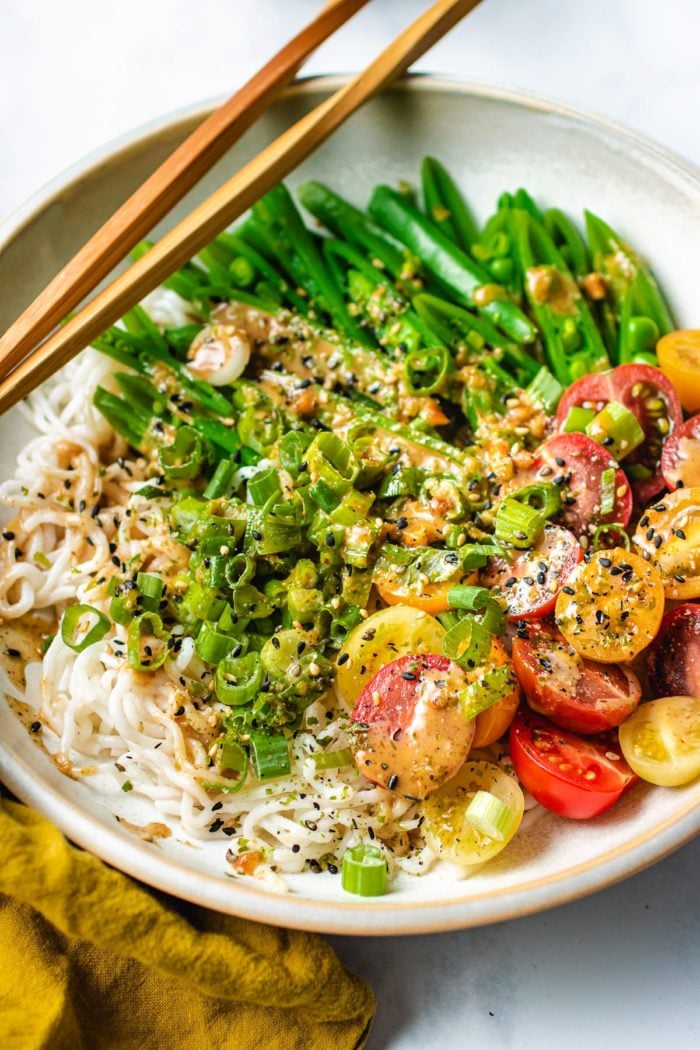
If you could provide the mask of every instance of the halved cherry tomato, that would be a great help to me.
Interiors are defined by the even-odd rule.
[[[356,741],[353,747],[356,766],[371,781],[405,797],[421,799],[456,774],[468,755],[476,724],[465,719],[459,701],[459,694],[466,686],[465,674],[460,666],[444,656],[432,654],[403,656],[382,667],[360,694],[350,717],[356,728]]]
[[[647,508],[633,537],[633,542],[647,559],[660,570],[666,597],[676,599],[691,599],[700,597],[700,487],[686,489],[682,488],[666,494],[654,505]]]
[[[517,710],[520,699],[520,690],[516,681],[513,690],[506,696],[492,704],[476,717],[475,722],[476,729],[472,747],[485,747],[501,738],[508,728]],[[494,636],[486,665],[465,671],[467,682],[479,680],[485,672],[492,668],[511,664],[511,658],[502,642]]]
[[[700,330],[678,330],[669,333],[662,337],[657,344],[656,350],[661,368],[678,390],[683,407],[690,412],[700,411]]]
[[[561,587],[568,579],[583,556],[583,551],[573,534],[566,529],[548,522],[537,545],[530,550],[516,553],[511,563],[501,558],[492,558],[481,574],[481,581],[486,586],[495,586],[501,589],[507,601],[508,618],[513,621],[521,619],[537,619],[548,615],[554,608],[557,595]]]
[[[635,674],[627,668],[616,664],[603,664],[582,658],[554,628],[536,625],[514,638],[512,650],[514,667],[531,708],[537,712],[548,717],[559,727],[586,734],[604,732],[619,725],[635,710],[641,698],[641,686]]]
[[[431,616],[408,606],[397,605],[380,610],[355,627],[343,646],[337,658],[336,686],[342,698],[349,707],[353,705],[364,687],[382,667],[401,656],[418,653],[441,653],[445,630],[441,624]]]
[[[620,728],[620,744],[626,759],[631,767],[642,779],[660,786],[671,787],[682,785],[700,776],[700,698],[691,696],[669,696],[643,704]]]
[[[575,381],[565,392],[557,409],[557,424],[561,427],[573,406],[584,406],[599,409],[611,401],[618,401],[635,414],[645,432],[645,442],[624,459],[624,467],[632,479],[632,486],[642,504],[660,491],[664,483],[659,469],[664,439],[682,424],[682,415],[678,394],[670,381],[659,369],[643,364],[625,364],[605,373],[592,374]],[[646,477],[634,477],[635,467],[637,474],[647,473]]]
[[[674,490],[680,487],[690,488],[700,486],[700,415],[696,415],[681,425],[669,438],[664,445],[661,463],[664,479],[668,488]]]
[[[638,779],[624,760],[614,735],[585,739],[556,726],[522,706],[510,728],[510,752],[519,780],[538,802],[554,812],[571,819],[588,819],[604,812]]]
[[[655,566],[625,549],[617,548],[594,553],[589,560],[579,565],[557,598],[555,616],[557,625],[570,645],[584,657],[604,663],[629,662],[652,641],[658,631],[664,611],[664,592],[660,573]]]
[[[578,536],[587,531],[594,531],[599,524],[616,522],[624,526],[630,519],[633,503],[632,491],[623,470],[618,466],[617,462],[601,444],[582,433],[570,433],[552,436],[538,449],[533,469],[537,481],[555,482],[559,487],[563,504],[557,520]],[[605,515],[601,514],[602,480],[603,471],[615,469],[613,509]]]
[[[466,867],[483,863],[501,851],[512,838],[521,822],[524,810],[524,797],[517,780],[492,762],[468,760],[454,777],[426,800],[421,808],[424,818],[423,832],[429,846],[438,857],[452,863]],[[468,821],[467,812],[474,797],[479,790],[495,796],[509,809],[512,816],[508,833],[501,838],[492,838],[476,830]]]
[[[655,697],[682,695],[700,697],[700,604],[684,604],[664,615],[659,632],[650,649],[647,658],[650,685]]]

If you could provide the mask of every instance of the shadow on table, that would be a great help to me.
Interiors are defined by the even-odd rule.
[[[700,1045],[700,841],[696,841],[647,871],[583,900],[518,920],[459,932],[401,938],[328,938],[347,967],[368,979],[378,999],[378,1011],[366,1050],[463,1050],[468,1047],[498,1050],[547,1050],[566,1045],[567,1050],[591,1050],[635,1045],[635,1050],[658,1050],[661,1026],[674,1050],[689,1050]]]

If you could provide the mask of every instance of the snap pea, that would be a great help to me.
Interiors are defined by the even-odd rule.
[[[391,234],[399,239],[420,258],[425,267],[440,285],[447,289],[455,301],[466,307],[476,306],[517,343],[533,343],[537,333],[535,328],[525,314],[509,299],[505,290],[492,282],[489,275],[442,233],[434,228],[424,216],[399,193],[386,186],[378,186],[371,197],[369,211]]]

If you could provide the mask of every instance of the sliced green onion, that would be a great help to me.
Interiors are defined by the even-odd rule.
[[[351,487],[359,472],[360,467],[350,447],[333,433],[329,431],[317,434],[306,453],[306,461],[308,465],[310,476],[314,482],[323,481],[327,488],[338,497],[342,497]]]
[[[404,373],[409,390],[413,393],[421,395],[428,395],[439,391],[443,385],[453,360],[445,346],[437,346],[412,351],[406,359],[404,366]]]
[[[325,605],[322,592],[316,588],[296,587],[290,587],[287,594],[287,605],[289,613],[293,621],[297,620],[303,624],[309,624]]]
[[[533,547],[537,541],[543,529],[546,520],[544,514],[525,503],[512,498],[507,498],[501,502],[496,513],[495,524],[495,535],[498,542],[506,543],[518,549],[525,549]]]
[[[229,560],[228,556],[220,555],[214,555],[209,558],[209,573],[208,584],[213,588],[219,588],[224,586],[226,582],[226,571]]]
[[[189,611],[196,620],[214,621],[219,619],[226,606],[226,600],[214,590],[197,582],[193,582],[185,593],[182,603],[184,610]]]
[[[211,500],[229,495],[234,475],[237,469],[237,465],[231,460],[222,459],[218,464],[203,493],[204,499]]]
[[[282,491],[277,471],[271,467],[255,474],[248,481],[248,492],[254,504],[259,507],[263,507],[273,497],[280,495]]]
[[[613,512],[616,500],[616,469],[611,467],[604,470],[601,475],[600,480],[600,512],[601,516],[606,516]]]
[[[258,652],[251,652],[243,656],[237,657],[226,657],[219,662],[217,668],[215,686],[217,697],[222,703],[232,706],[239,706],[255,698],[261,686],[263,675],[263,669]]]
[[[447,600],[449,605],[453,608],[463,609],[468,612],[476,612],[484,609],[489,601],[490,593],[487,588],[462,584],[456,584],[448,590]]]
[[[268,735],[260,732],[251,732],[250,739],[251,758],[256,775],[261,781],[288,775],[291,769],[288,743],[285,735],[281,733]]]
[[[573,406],[569,411],[563,425],[563,431],[567,433],[574,432],[585,432],[587,427],[596,415],[595,409],[591,409],[578,406]]]
[[[425,472],[415,467],[399,468],[383,478],[378,490],[378,497],[382,499],[391,499],[403,496],[418,496],[426,477]]]
[[[644,431],[635,415],[625,406],[621,402],[611,401],[596,415],[586,428],[586,432],[589,436],[603,444],[614,458],[619,461],[643,443],[645,439]]]
[[[143,572],[138,572],[136,581],[137,585],[137,589],[140,597],[140,604],[143,610],[153,612],[157,612],[164,590],[164,583],[162,579],[154,574]]]
[[[193,427],[185,425],[178,428],[172,445],[159,449],[158,458],[161,468],[166,477],[174,479],[191,479],[197,476],[203,465],[205,451],[203,438]]]
[[[319,478],[318,480],[309,486],[309,493],[316,504],[326,513],[330,513],[338,507],[340,503],[340,498],[336,492],[327,484],[323,478]]]
[[[553,484],[543,482],[524,487],[509,494],[509,498],[528,505],[539,512],[548,519],[554,516],[560,511],[562,503],[559,487]]]
[[[273,612],[273,608],[263,593],[250,583],[239,585],[233,592],[233,608],[237,616],[253,619],[260,619],[268,616]]]
[[[85,604],[78,604],[67,607],[61,621],[61,637],[64,644],[74,651],[80,653],[91,645],[101,640],[108,632],[111,626],[109,618],[93,607]]]
[[[624,546],[627,550],[631,550],[631,540],[622,523],[611,523],[609,524],[602,524],[597,527],[592,538],[592,545],[595,552],[603,547],[603,536],[618,537],[620,542],[614,540],[612,544],[606,545],[615,547]]]
[[[535,376],[526,389],[530,399],[540,405],[547,414],[553,414],[564,392],[564,388],[550,371],[544,365]]]
[[[237,741],[224,740],[219,748],[217,765],[218,779],[199,781],[205,789],[220,791],[231,794],[238,792],[246,782],[249,764],[248,752]],[[228,770],[237,775],[231,778],[226,775]]]
[[[250,582],[255,574],[256,564],[254,557],[241,553],[233,556],[227,559],[225,574],[226,580],[230,588],[234,590],[242,584]]]
[[[278,453],[280,465],[295,477],[299,474],[307,450],[313,441],[313,437],[308,433],[300,431],[290,431],[281,438],[278,448]]]
[[[515,684],[510,666],[506,664],[490,669],[477,681],[470,683],[460,695],[460,704],[466,719],[471,720],[495,703],[509,695],[513,691]]]
[[[353,765],[354,760],[351,748],[343,748],[337,750],[317,753],[311,756],[317,770],[333,769],[337,769]]]
[[[343,855],[341,878],[342,888],[347,892],[366,897],[383,895],[386,891],[388,870],[386,860],[379,848],[375,845],[367,844],[348,848]]]
[[[173,504],[171,513],[176,529],[184,535],[188,535],[194,527],[206,514],[208,506],[207,502],[192,496],[187,496]]]
[[[503,635],[505,631],[507,623],[506,614],[500,603],[494,597],[489,597],[487,602],[480,622],[483,628],[487,630],[493,635],[499,637]]]
[[[152,612],[145,612],[131,621],[128,628],[127,648],[128,662],[131,669],[137,671],[152,671],[162,666],[166,658],[168,651],[166,643],[169,636],[165,630],[160,616]],[[158,645],[154,646],[155,641]]]
[[[199,657],[207,663],[218,664],[225,659],[237,643],[237,639],[219,631],[208,623],[204,623],[195,641],[195,651]]]
[[[130,591],[125,595],[119,595],[112,598],[109,609],[109,614],[113,622],[126,627],[131,621],[135,614],[135,607],[136,591]]]
[[[467,616],[462,619],[451,628],[444,637],[442,646],[443,654],[462,666],[470,669],[483,664],[487,658],[491,648],[492,636],[484,626],[472,617]]]
[[[518,825],[518,816],[500,799],[496,795],[479,789],[475,794],[466,811],[465,816],[467,820],[477,832],[493,840],[502,841],[509,839]]]

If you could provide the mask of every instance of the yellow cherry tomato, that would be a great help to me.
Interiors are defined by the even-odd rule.
[[[633,542],[660,571],[666,596],[675,599],[688,599],[700,597],[700,487],[678,489],[659,497],[658,502],[646,510],[633,537]]]
[[[423,830],[428,847],[441,859],[465,867],[480,864],[498,854],[513,837],[522,819],[524,808],[524,795],[516,780],[493,763],[468,760],[455,776],[422,802]],[[487,792],[497,797],[511,811],[512,817],[509,830],[502,839],[492,838],[472,826],[465,815],[477,791]]]
[[[376,612],[354,628],[338,656],[336,686],[344,702],[352,707],[364,687],[384,665],[402,656],[427,653],[441,654],[445,630],[437,620],[423,612],[407,605],[397,605]]]
[[[700,776],[700,697],[675,696],[662,698],[643,704],[619,727],[619,740],[625,759],[634,772],[641,778],[651,783],[666,787],[682,785]]]
[[[622,548],[598,551],[587,561],[580,563],[558,596],[555,609],[555,620],[563,635],[573,648],[584,657],[604,663],[629,662],[650,643],[658,632],[664,610],[664,591],[659,570],[641,557]]]
[[[694,412],[700,410],[700,330],[676,330],[662,337],[657,344],[656,350],[661,370],[675,386],[682,404],[687,411]]]

